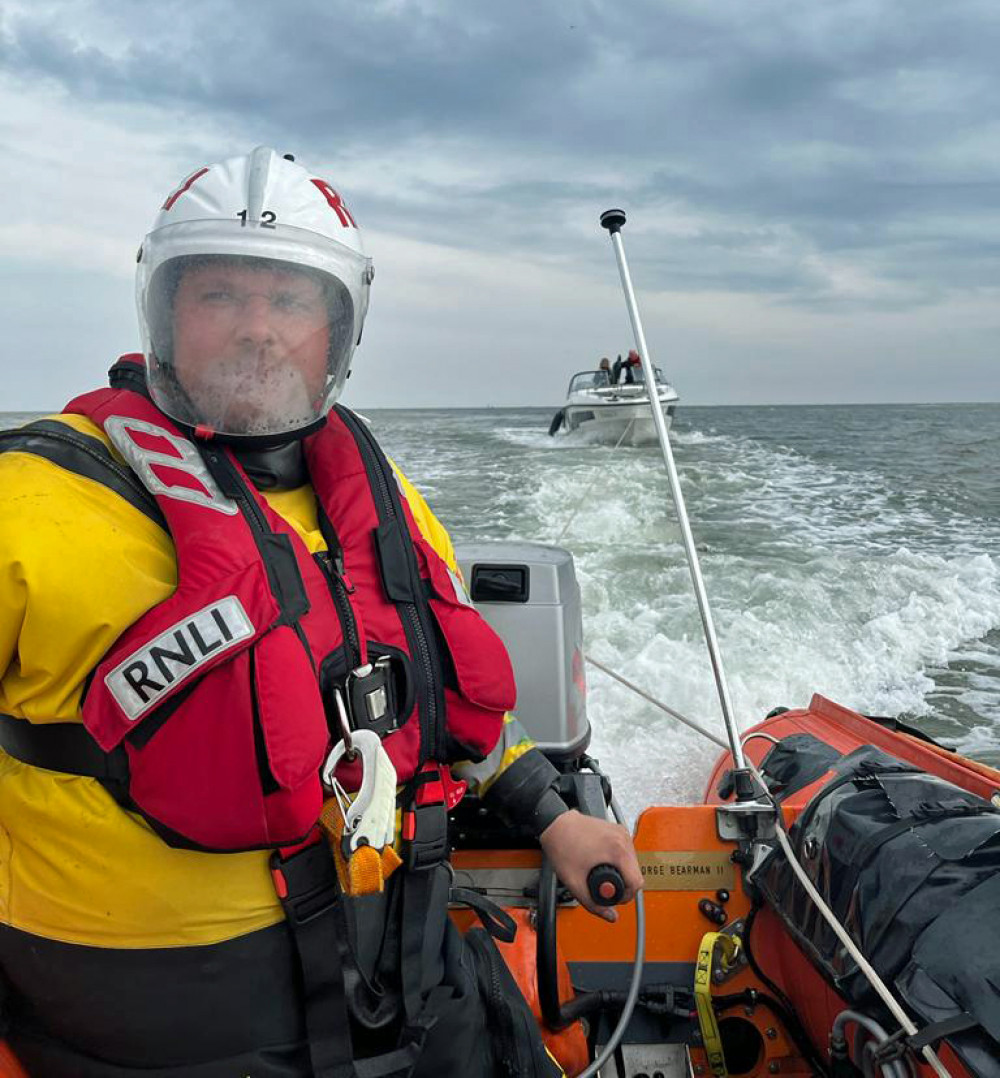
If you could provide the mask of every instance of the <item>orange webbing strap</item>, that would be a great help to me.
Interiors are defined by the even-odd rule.
[[[9,1047],[5,1042],[0,1042],[0,1078],[28,1078],[27,1072],[23,1068]]]
[[[328,798],[321,812],[319,823],[329,842],[342,892],[351,896],[383,892],[385,881],[402,862],[391,846],[378,850],[369,846],[362,846],[353,852],[349,858],[345,858],[342,843],[344,824],[343,814],[336,798]]]

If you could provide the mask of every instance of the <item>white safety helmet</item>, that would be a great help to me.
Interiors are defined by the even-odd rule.
[[[249,154],[197,169],[169,194],[139,252],[136,292],[150,394],[159,408],[176,421],[207,434],[275,443],[299,437],[317,427],[342,390],[367,312],[373,268],[365,254],[355,219],[334,186],[269,148],[259,147]]]

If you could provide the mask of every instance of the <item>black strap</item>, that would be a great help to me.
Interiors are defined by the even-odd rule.
[[[124,748],[120,746],[109,753],[103,751],[82,723],[34,723],[5,714],[0,714],[0,747],[9,755],[29,765],[49,770],[96,778],[100,780],[127,784],[129,777],[128,759]]]
[[[874,833],[858,846],[853,855],[848,883],[843,893],[851,894],[861,873],[879,849],[902,834],[924,824],[939,820],[986,815],[998,815],[998,810],[988,802],[979,803],[953,799],[939,802],[923,802],[893,823],[887,825]]]
[[[355,1061],[354,1065],[358,1078],[407,1078],[411,1073],[420,1055],[423,1043],[421,1039],[387,1053],[372,1057],[363,1058]]]
[[[406,1078],[421,1055],[429,1031],[436,1025],[441,1010],[455,994],[449,985],[434,986],[424,997],[422,954],[429,907],[434,892],[433,873],[399,873],[394,877],[379,967],[379,979],[386,985],[399,980],[403,996],[405,1022],[395,1047],[387,1052],[353,1061],[341,946],[348,938],[335,868],[327,842],[321,841],[285,857],[279,850],[272,854],[271,865],[302,972],[305,1018],[314,1078]]]
[[[387,458],[366,424],[339,403],[333,408],[354,440],[365,467],[380,524],[372,533],[386,596],[397,605],[411,653],[412,668],[418,689],[418,706],[421,726],[420,764],[430,759],[442,762],[448,759],[444,692],[445,678],[442,650],[439,644],[435,620],[419,570],[416,551],[409,531],[395,474]]]
[[[906,1042],[911,1049],[918,1052],[928,1045],[932,1045],[942,1039],[974,1028],[978,1028],[980,1024],[978,1020],[964,1011],[945,1019],[928,1025],[920,1029],[914,1034],[906,1038]]]
[[[127,467],[117,462],[101,440],[81,433],[64,423],[52,420],[40,420],[14,430],[0,431],[0,452],[24,452],[43,458],[65,470],[99,483],[111,490],[166,530],[165,521],[155,501]]]
[[[513,826],[526,829],[536,838],[557,818],[568,810],[567,802],[554,785],[559,779],[559,772],[541,752],[531,751],[520,756],[491,783],[483,799],[486,806],[497,811],[502,819]],[[604,809],[603,797],[600,808]]]
[[[484,928],[491,937],[504,943],[513,943],[516,937],[517,925],[513,918],[501,907],[486,897],[482,892],[454,885],[450,891],[450,901],[467,906],[475,912]]]
[[[224,494],[236,504],[251,533],[267,572],[271,591],[281,611],[283,624],[294,625],[309,611],[309,602],[290,536],[285,533],[272,531],[269,522],[254,493],[240,475],[230,451],[224,447],[206,446],[195,441],[195,445],[212,476]]]
[[[302,973],[305,1019],[314,1078],[356,1078],[340,948],[344,927],[339,908],[339,888],[332,854],[325,840],[320,840],[286,857],[279,850],[272,854],[271,865]]]
[[[932,1045],[947,1037],[979,1027],[979,1021],[964,1011],[930,1024],[920,1029],[913,1036],[908,1036],[903,1029],[899,1029],[887,1039],[877,1046],[872,1057],[874,1064],[883,1064],[903,1058],[908,1049],[918,1053],[925,1047]]]
[[[923,824],[948,819],[992,814],[997,816],[998,810],[988,802],[980,804],[956,799],[951,801],[933,802],[925,802],[915,807],[911,812],[876,832],[858,846],[852,858],[853,865],[858,869],[862,869],[878,849],[901,834]]]
[[[909,773],[918,773],[918,769],[901,761],[883,761],[863,759],[855,763],[850,755],[841,759],[839,766],[846,765],[848,769],[840,774],[823,787],[821,791],[810,800],[793,826],[798,833],[796,851],[801,861],[803,854],[803,845],[810,825],[820,805],[826,802],[830,795],[842,786],[853,784],[859,789],[874,784],[880,784],[882,775]]]
[[[409,1027],[418,1021],[424,1009],[422,997],[423,951],[425,923],[433,894],[434,872],[415,873],[407,872],[402,882],[403,886],[400,932],[399,973],[403,996],[404,1010]]]

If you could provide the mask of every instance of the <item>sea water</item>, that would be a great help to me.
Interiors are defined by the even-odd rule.
[[[1000,765],[1000,405],[695,407],[679,406],[672,441],[737,716],[747,727],[776,706],[803,707],[815,691],[868,714],[897,716],[977,759]],[[717,696],[659,449],[592,445],[575,435],[547,436],[552,409],[367,411],[384,447],[422,491],[455,540],[519,539],[561,544],[573,552],[583,594],[585,651],[681,713],[724,736]],[[589,666],[587,673],[592,746],[631,816],[645,803],[698,800],[718,748]],[[22,419],[8,413],[0,427]]]

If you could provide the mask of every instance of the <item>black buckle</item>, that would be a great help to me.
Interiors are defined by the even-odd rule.
[[[410,871],[425,871],[433,868],[447,860],[449,851],[448,832],[448,814],[441,774],[437,767],[429,765],[415,776],[409,789],[409,805],[403,810],[402,837],[405,843],[406,865]]]
[[[271,872],[286,916],[293,928],[306,924],[330,912],[338,903],[339,889],[336,871],[331,852],[326,842],[321,839],[287,857],[283,857],[279,850],[271,854]]]
[[[411,871],[427,871],[446,861],[449,852],[447,811],[443,802],[436,804],[430,804],[415,806],[408,811],[413,822],[408,824],[406,831],[412,837],[408,837],[406,847],[406,857],[407,868]]]
[[[344,683],[344,697],[352,729],[371,729],[383,738],[398,727],[398,719],[391,667],[391,659],[387,656],[381,656],[374,661],[349,672]]]

